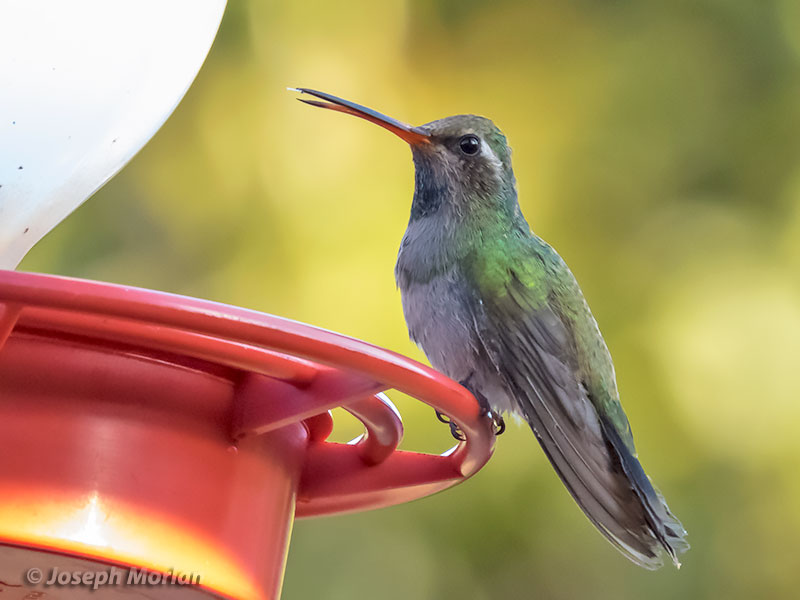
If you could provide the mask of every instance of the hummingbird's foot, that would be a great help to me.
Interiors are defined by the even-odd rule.
[[[504,419],[501,414],[492,412],[491,416],[494,428],[494,435],[498,436],[504,433],[506,429]]]
[[[498,436],[505,432],[506,426],[503,418],[501,414],[492,410],[489,401],[481,392],[480,388],[472,384],[472,379],[475,374],[473,371],[468,377],[461,381],[459,383],[474,395],[478,402],[484,415],[491,417],[494,430],[494,435]]]
[[[437,410],[435,410],[436,416],[439,421],[443,423],[447,424],[451,423],[451,419],[447,416]]]
[[[461,441],[465,441],[466,437],[455,422],[451,421],[449,424],[451,432],[451,434],[456,440]]]
[[[449,417],[438,411],[435,411],[438,420],[444,423],[449,425],[451,431],[451,435],[456,439],[460,441],[465,441],[465,437],[463,433],[455,422]]]

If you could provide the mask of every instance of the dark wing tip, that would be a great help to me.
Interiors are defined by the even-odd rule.
[[[663,496],[652,484],[638,460],[629,450],[627,446],[620,437],[615,427],[607,419],[600,417],[602,429],[620,461],[623,471],[630,481],[635,492],[639,498],[644,509],[644,514],[653,539],[670,557],[673,563],[678,569],[682,565],[677,557],[691,547],[686,539],[687,533],[683,526],[670,510]],[[656,568],[661,566],[660,561]]]

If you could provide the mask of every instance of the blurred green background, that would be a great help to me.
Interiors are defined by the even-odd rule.
[[[208,61],[175,115],[125,170],[35,248],[20,268],[145,286],[246,306],[340,331],[424,360],[408,340],[391,271],[410,207],[414,171],[406,145],[372,124],[300,105],[284,87],[297,85],[326,90],[416,124],[467,111],[489,116],[505,131],[512,145],[522,207],[534,229],[557,248],[579,278],[615,359],[621,391],[644,465],[690,533],[692,547],[681,570],[643,571],[630,564],[596,533],[564,490],[529,431],[514,425],[499,441],[495,457],[474,479],[446,493],[402,507],[295,524],[283,600],[318,598],[440,599],[539,598],[555,599],[794,598],[800,585],[800,43],[800,4],[795,0],[695,0],[433,1],[283,2],[232,0]],[[406,449],[440,450],[449,446],[449,433],[427,408],[396,397],[407,419]],[[345,440],[356,428],[343,419],[336,434]]]

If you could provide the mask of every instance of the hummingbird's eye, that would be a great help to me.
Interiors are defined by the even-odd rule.
[[[478,153],[480,149],[481,143],[478,137],[474,135],[470,134],[464,136],[460,138],[459,142],[459,146],[462,152],[467,155],[474,155]]]

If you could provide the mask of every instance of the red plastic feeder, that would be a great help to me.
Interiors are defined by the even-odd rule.
[[[366,343],[285,319],[230,306],[141,289],[27,273],[0,271],[0,595],[4,600],[82,597],[93,584],[46,586],[53,568],[69,571],[147,570],[152,579],[136,587],[147,598],[225,597],[239,600],[278,599],[293,518],[371,509],[405,502],[451,487],[476,473],[491,457],[494,440],[491,424],[467,390],[422,364]],[[403,433],[400,416],[381,391],[398,389],[455,418],[467,440],[442,456],[396,450]],[[326,442],[334,424],[329,409],[342,406],[362,422],[367,432],[354,444]],[[92,598],[132,598],[128,571],[92,592]],[[43,582],[31,587],[30,568],[39,568]]]

